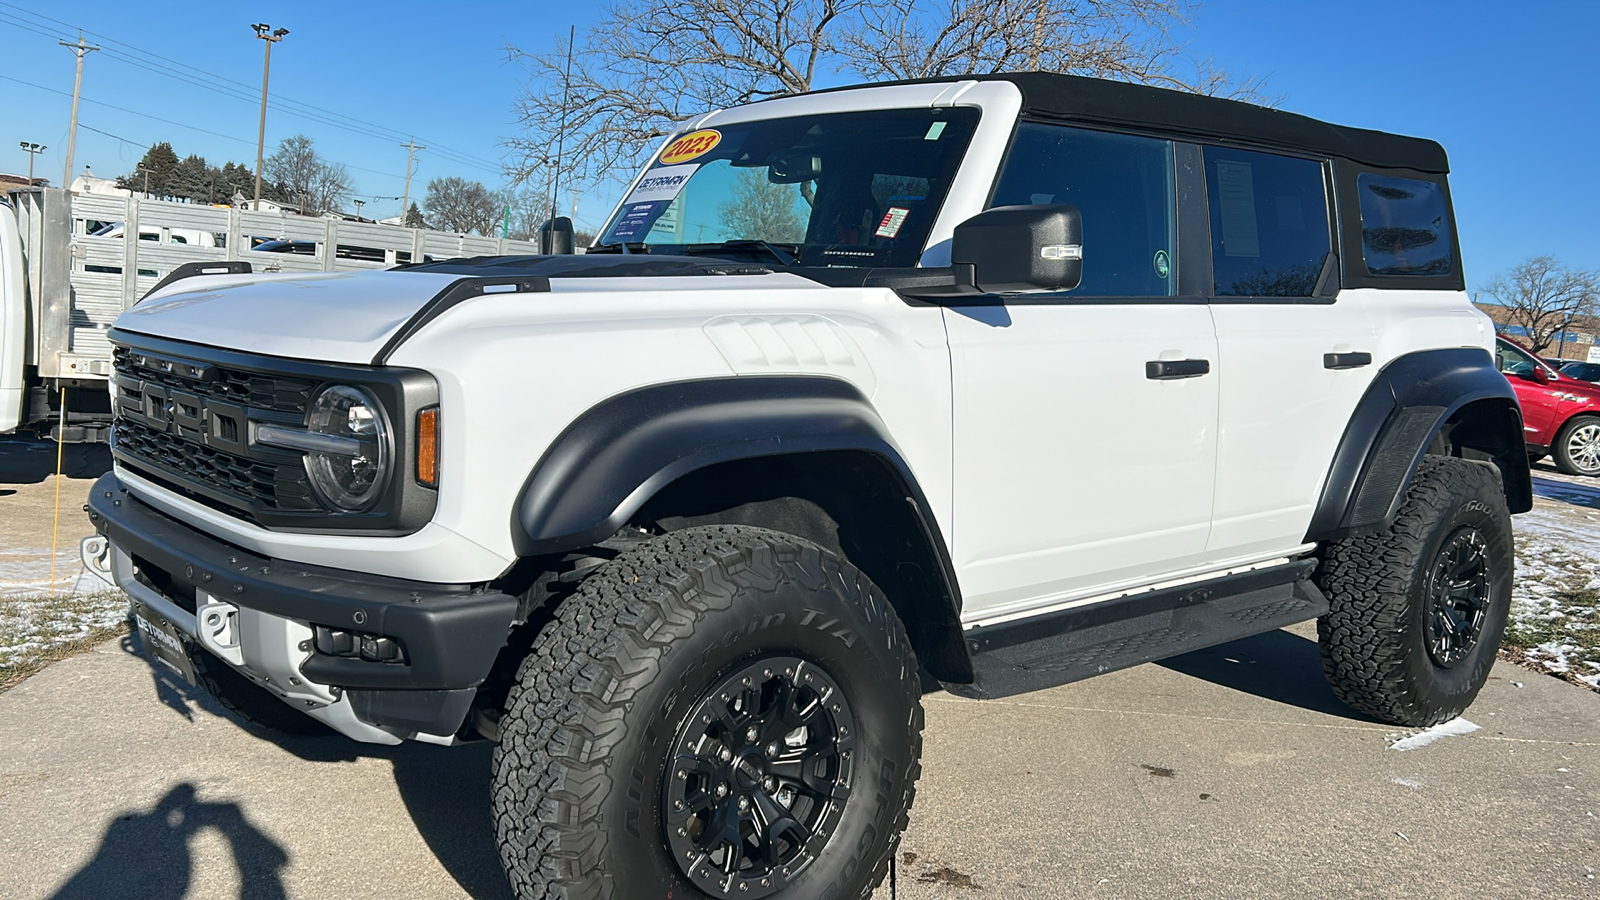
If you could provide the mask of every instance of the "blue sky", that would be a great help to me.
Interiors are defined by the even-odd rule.
[[[73,55],[55,42],[82,27],[108,51],[88,55],[75,164],[107,177],[128,172],[151,142],[169,139],[179,153],[254,163],[262,51],[248,24],[261,20],[292,31],[273,53],[272,94],[336,114],[309,111],[344,127],[298,115],[285,104],[269,112],[267,145],[297,132],[311,135],[325,155],[350,167],[367,215],[393,215],[403,188],[406,134],[427,145],[411,187],[415,198],[429,178],[455,174],[498,186],[503,137],[514,131],[512,104],[520,88],[520,71],[505,63],[505,45],[544,48],[595,16],[598,4],[529,2],[281,2],[251,5],[173,0],[159,6],[80,0],[71,4],[0,0],[0,171],[27,172],[22,139],[47,144],[36,173],[61,182],[70,98],[73,75]],[[1528,256],[1548,253],[1575,267],[1600,268],[1600,183],[1588,158],[1600,138],[1593,66],[1600,2],[1531,0],[1516,5],[1469,0],[1207,0],[1196,15],[1188,47],[1236,71],[1264,76],[1287,110],[1352,125],[1426,136],[1442,142],[1451,156],[1453,191],[1470,289]],[[597,225],[613,198],[595,195],[581,200],[579,224]],[[176,71],[226,94],[137,67],[127,57]],[[184,69],[136,53],[134,48],[195,67]]]

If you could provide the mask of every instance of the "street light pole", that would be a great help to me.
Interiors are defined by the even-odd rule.
[[[406,217],[409,211],[409,190],[416,151],[428,149],[424,146],[415,145],[414,138],[409,139],[407,145],[399,145],[403,148],[408,149],[408,158],[405,182],[405,187],[400,217],[402,226],[406,225]]]
[[[34,142],[25,141],[21,141],[19,146],[30,155],[28,181],[30,187],[34,186],[34,160],[37,155],[47,149],[46,145],[39,144]]]
[[[73,51],[76,57],[76,71],[67,149],[64,178],[62,188],[71,190],[72,172],[75,148],[75,137],[79,111],[84,58],[87,53],[98,51],[99,47],[86,44],[80,31],[80,38],[77,44],[69,44],[64,41],[58,41],[59,44]]]
[[[262,175],[264,144],[264,132],[266,119],[271,46],[289,33],[287,29],[281,28],[273,30],[266,23],[258,23],[251,26],[256,31],[256,37],[266,42],[258,144],[257,165],[255,175],[255,210],[259,211],[262,189]]]

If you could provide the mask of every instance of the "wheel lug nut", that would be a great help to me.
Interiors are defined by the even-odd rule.
[[[775,780],[769,776],[763,779],[763,786],[768,792],[772,792],[775,787]]]
[[[730,761],[732,755],[730,750],[724,747],[720,752],[720,758],[725,762]]]
[[[750,802],[748,797],[741,796],[738,801],[738,805],[741,810],[746,810],[750,807]]]
[[[746,736],[747,742],[754,743],[757,739],[759,735],[758,728],[752,726],[747,729]]]
[[[777,756],[777,746],[775,742],[767,746],[766,751],[766,756]]]
[[[724,797],[729,793],[726,784],[718,784],[715,791],[717,797]]]

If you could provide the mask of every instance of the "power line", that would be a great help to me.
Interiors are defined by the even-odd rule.
[[[229,135],[168,119],[84,97],[82,102],[170,125],[198,132],[249,146],[251,142]],[[55,89],[9,76],[0,74],[0,80],[5,80],[55,94],[71,97],[70,92]],[[396,180],[403,180],[401,176],[392,173],[341,163],[351,169]],[[127,141],[145,147],[145,142]],[[127,139],[107,134],[120,140]]]
[[[109,51],[123,62],[189,84],[242,100],[254,100],[253,95],[229,90],[216,83],[223,82],[247,91],[252,90],[251,86],[84,28],[83,33],[93,35],[105,42],[127,48],[138,54],[202,75],[204,80],[163,68],[153,67],[120,51]],[[407,133],[278,95],[274,104],[282,112],[377,139],[396,140]],[[453,162],[499,173],[504,171],[498,163],[434,142],[435,152]],[[68,28],[76,28],[70,24],[0,0],[0,5],[33,17]],[[7,14],[3,14],[15,24],[37,34],[54,37],[59,35],[40,30],[35,23]],[[285,108],[283,104],[304,108],[300,110]]]

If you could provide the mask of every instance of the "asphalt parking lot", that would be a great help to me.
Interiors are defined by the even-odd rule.
[[[1594,897],[1600,892],[1600,694],[1502,662],[1455,736],[1413,735],[1359,718],[1336,702],[1322,681],[1312,629],[1302,626],[1011,700],[977,703],[939,694],[929,695],[923,778],[897,869],[900,898]],[[487,815],[489,746],[368,748],[338,738],[274,739],[242,728],[203,693],[159,680],[125,637],[53,665],[0,697],[0,898],[308,898],[366,896],[507,898]],[[0,497],[0,519],[15,530],[26,499],[47,486],[41,481]],[[74,519],[62,542],[74,547],[84,527]]]

